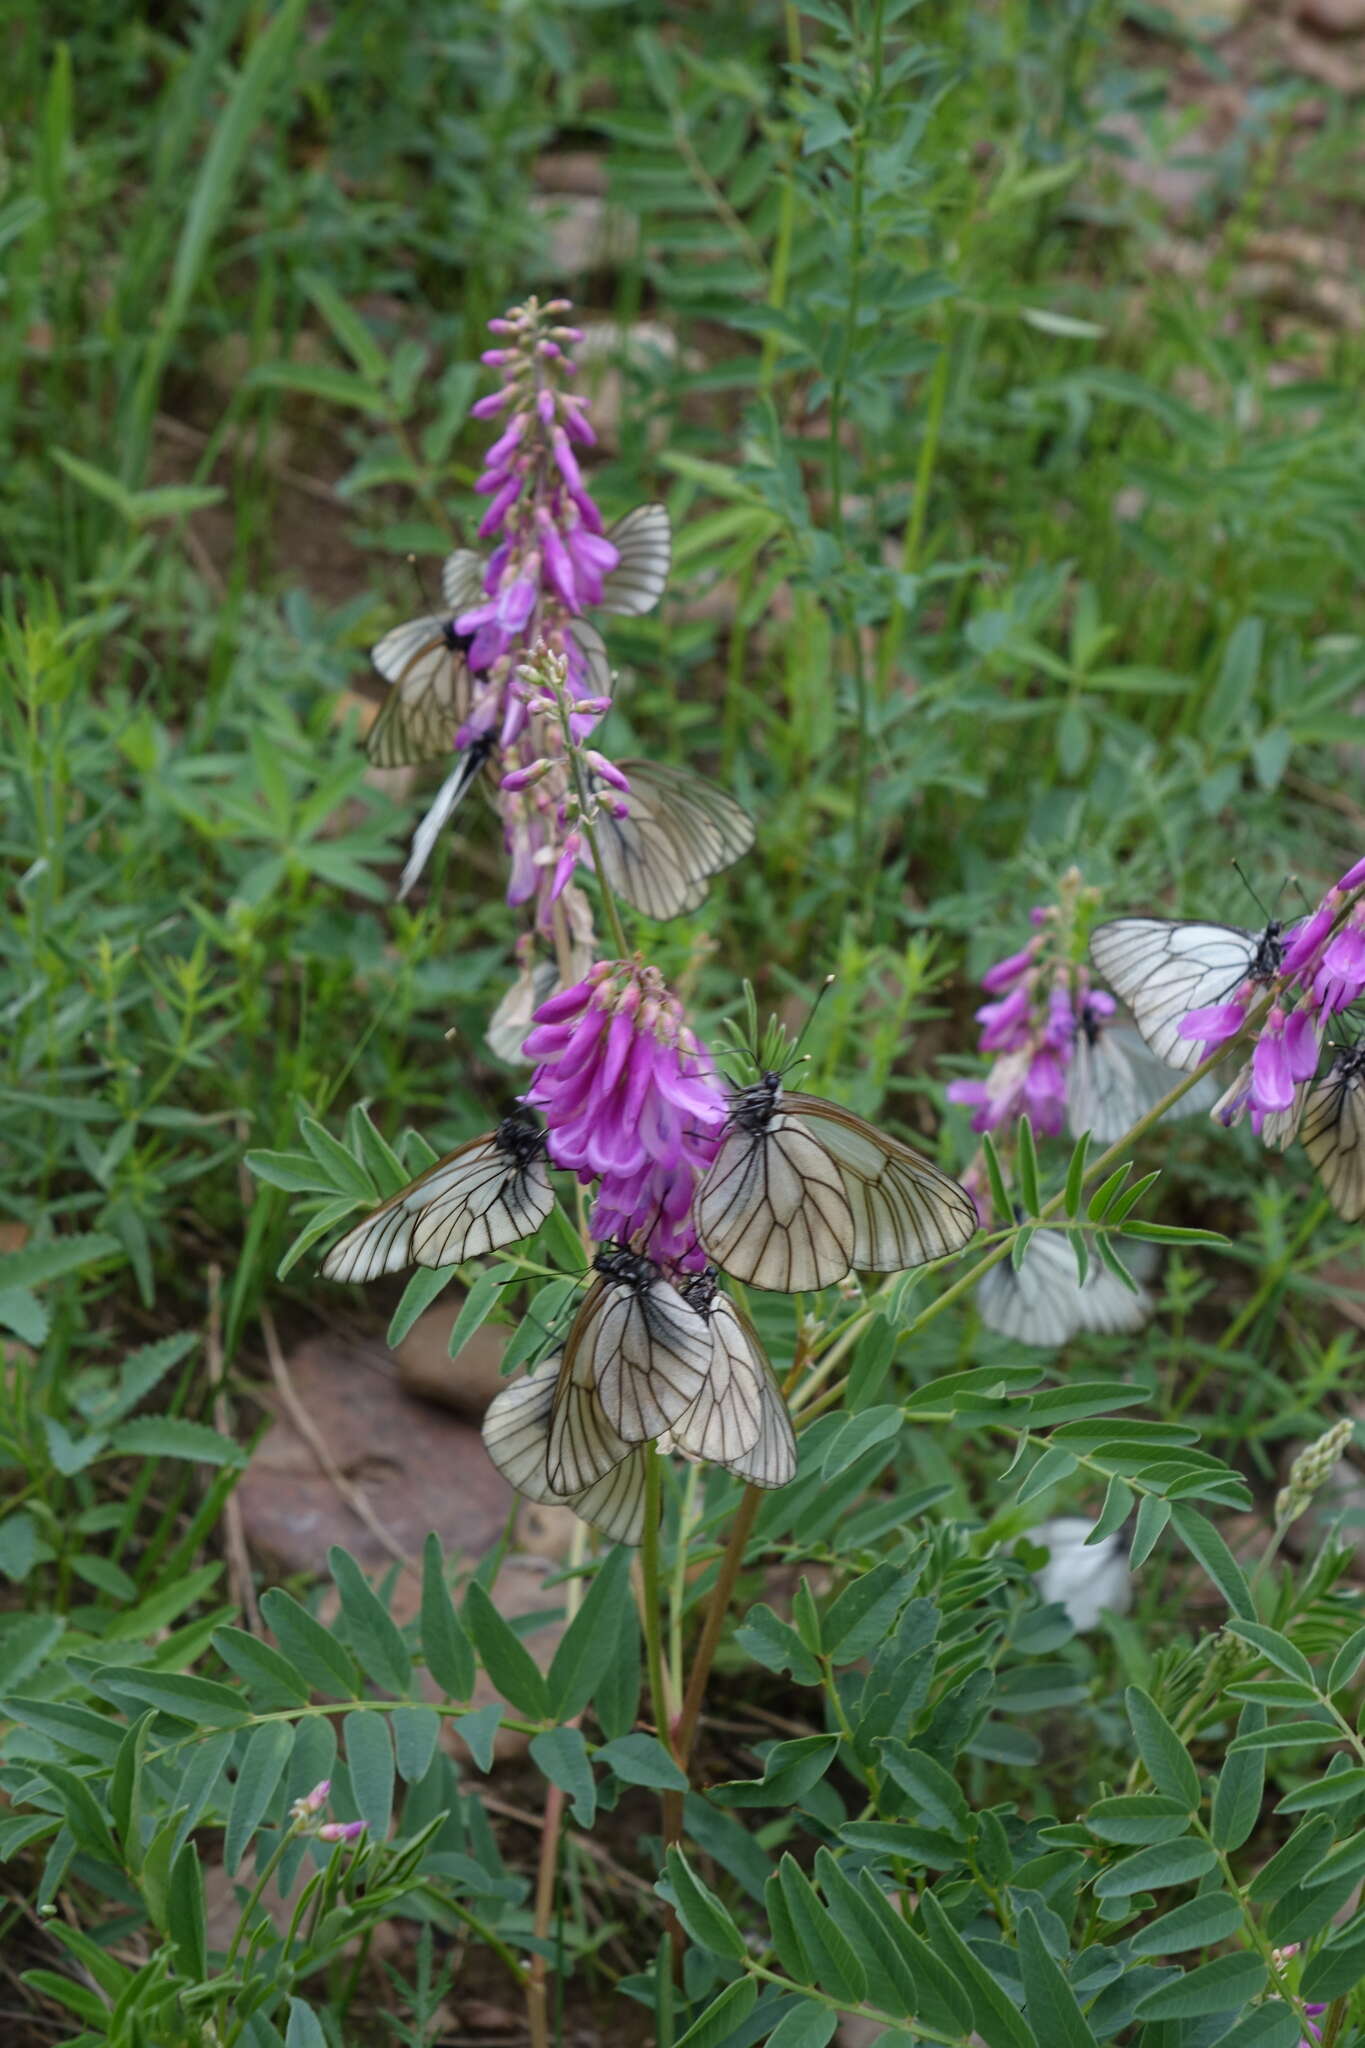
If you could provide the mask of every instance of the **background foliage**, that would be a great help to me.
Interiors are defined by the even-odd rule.
[[[435,2041],[472,1932],[509,1984],[538,1952],[571,2001],[623,2038],[816,2048],[858,2007],[915,2040],[1293,2048],[1303,2023],[1266,1992],[1272,1947],[1308,1944],[1301,1985],[1343,2045],[1360,2037],[1361,1609],[1350,1503],[1340,1533],[1262,1570],[1283,1458],[1354,1407],[1360,1321],[1348,1234],[1321,1214],[1301,1160],[1183,1125],[1146,1140],[1147,1216],[1228,1236],[1170,1254],[1147,1335],[1025,1355],[921,1281],[848,1326],[849,1398],[802,1433],[802,1477],[763,1507],[716,1689],[764,1702],[781,1739],[712,1749],[666,1864],[645,1793],[682,1789],[667,1751],[637,1724],[638,1648],[623,1559],[600,1566],[547,1677],[497,1611],[496,1556],[454,1597],[429,1551],[419,1621],[403,1629],[345,1554],[333,1557],[340,1620],[312,1586],[266,1592],[258,1638],[224,1597],[221,1515],[247,1451],[263,1303],[300,1328],[340,1310],[305,1258],[277,1281],[295,1191],[356,1200],[409,1126],[438,1146],[480,1129],[509,1080],[481,1043],[513,940],[487,832],[449,843],[419,908],[390,902],[413,801],[368,774],[354,738],[366,646],[412,603],[411,571],[472,524],[481,323],[528,288],[568,287],[606,333],[604,505],[666,497],[679,539],[670,601],[610,638],[626,677],[610,741],[721,773],[759,818],[757,851],[653,951],[712,1032],[747,974],[778,1004],[839,973],[812,1040],[821,1085],[900,1129],[932,1131],[949,1074],[971,1069],[973,980],[1072,862],[1119,908],[1250,916],[1230,850],[1267,897],[1296,872],[1311,896],[1360,853],[1360,318],[1329,319],[1311,291],[1248,285],[1266,237],[1341,233],[1361,204],[1345,101],[1242,45],[1185,43],[1169,18],[1080,0],[758,7],[216,4],[184,15],[101,3],[22,13],[0,101],[0,519],[6,536],[0,750],[9,911],[0,935],[4,1383],[0,1409],[6,2002],[16,2041]],[[498,1713],[469,1706],[477,1664],[493,1677],[570,1811],[553,1937],[538,1935],[524,1838],[508,1838],[435,1740],[444,1715],[486,1764]],[[1034,1591],[1029,1530],[1057,1505],[1113,1526],[1136,1508],[1136,1609],[1084,1638]],[[670,1503],[664,1544],[678,1640],[690,1639],[736,1490],[716,1478]],[[1182,131],[1201,178],[1178,233],[1125,162]],[[367,1838],[324,1854],[288,1829],[288,1804],[324,1775]],[[209,1953],[198,1877],[210,1850],[238,1880],[238,1938]],[[763,1331],[780,1363],[843,1328],[838,1300],[803,1321],[765,1303]],[[618,1806],[630,1888],[607,1892],[583,1831]],[[259,1910],[260,1877],[313,1872],[285,1937]],[[303,1166],[248,1182],[243,1154],[296,1149],[299,1110],[316,1120]],[[590,205],[547,186],[546,157],[585,164]],[[689,1941],[682,1984],[659,1952],[664,1901]],[[410,1939],[380,1976],[368,1937],[395,1913]],[[223,1374],[244,1414],[240,1445],[213,1425]],[[972,1140],[949,1114],[942,1156],[961,1166]]]

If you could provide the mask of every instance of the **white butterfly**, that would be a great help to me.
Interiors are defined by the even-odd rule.
[[[378,673],[391,685],[390,692],[365,739],[366,752],[373,766],[388,768],[444,758],[453,751],[457,732],[469,714],[472,692],[466,640],[456,634],[449,616],[435,615],[412,620],[391,630],[372,650],[371,659]]]
[[[1039,1230],[1032,1235],[1017,1269],[1005,1258],[983,1276],[976,1290],[977,1307],[983,1323],[996,1333],[1039,1348],[1056,1348],[1081,1331],[1103,1334],[1131,1333],[1144,1327],[1154,1307],[1146,1290],[1131,1291],[1092,1250],[1084,1283],[1078,1281],[1075,1257],[1066,1232]]]
[[[979,1227],[975,1206],[964,1188],[920,1155],[841,1107],[816,1097],[784,1091],[780,1075],[771,1072],[734,1095],[719,1149],[697,1192],[693,1216],[701,1244],[719,1269],[760,1288],[788,1292],[814,1290],[836,1282],[851,1270],[898,1271],[960,1250]]]
[[[753,822],[728,793],[690,770],[634,759],[619,763],[630,784],[627,815],[618,818],[610,802],[600,805],[595,835],[609,887],[642,914],[662,921],[697,908],[705,898],[709,878],[737,860],[754,842]],[[596,778],[599,793],[606,785]]]
[[[1267,986],[1280,969],[1288,927],[1272,919],[1260,934],[1224,924],[1175,922],[1150,918],[1125,918],[1099,925],[1091,938],[1091,952],[1100,972],[1130,1010],[1141,1037],[1162,1062],[1181,1071],[1191,1072],[1202,1062],[1202,1041],[1181,1036],[1179,1024],[1186,1013],[1226,1002],[1244,981]]]
[[[618,550],[618,564],[602,578],[603,596],[598,608],[608,613],[624,616],[641,616],[651,611],[664,591],[671,564],[671,526],[667,508],[657,502],[635,508],[609,528],[606,537]]]
[[[1308,1100],[1300,1131],[1301,1142],[1337,1214],[1350,1223],[1365,1218],[1365,1045],[1339,1049],[1327,1073],[1316,1083]]]
[[[442,831],[495,751],[492,736],[482,735],[457,757],[456,766],[444,780],[414,833],[409,856],[402,873],[397,894],[400,901],[406,898],[426,867]]]
[[[680,1450],[725,1467],[759,1487],[772,1488],[787,1484],[796,1472],[796,1440],[786,1402],[754,1328],[739,1306],[716,1287],[714,1276],[709,1270],[683,1285],[683,1296],[705,1316],[713,1339],[712,1360],[706,1383],[695,1403],[671,1430],[672,1444]]]
[[[1171,1069],[1152,1054],[1131,1025],[1099,1014],[1083,1003],[1067,1074],[1067,1127],[1074,1138],[1088,1131],[1095,1144],[1102,1147],[1117,1142],[1168,1093],[1174,1083]],[[1216,1078],[1207,1075],[1165,1114],[1173,1118],[1211,1110],[1220,1092]]]
[[[583,1490],[566,1496],[553,1491],[548,1484],[547,1467],[551,1417],[562,1354],[556,1353],[501,1390],[490,1404],[483,1423],[483,1440],[493,1462],[520,1494],[538,1503],[563,1503],[610,1540],[632,1546],[639,1544],[643,1531],[645,1494],[645,1459],[649,1453],[637,1446]]]
[[[653,1259],[609,1243],[593,1259],[597,1275],[569,1329],[554,1395],[548,1450],[548,1481],[553,1492],[564,1497],[584,1490],[623,1458],[635,1444],[658,1438],[689,1410],[703,1390],[712,1361],[713,1335],[704,1317],[665,1278]]]
[[[532,1236],[548,1218],[555,1202],[547,1171],[545,1133],[533,1111],[519,1105],[489,1134],[469,1141],[442,1159],[354,1226],[328,1253],[321,1270],[326,1278],[363,1283],[413,1263],[440,1268]]]

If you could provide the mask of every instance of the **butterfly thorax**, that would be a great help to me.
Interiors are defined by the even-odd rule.
[[[659,1278],[660,1270],[655,1261],[646,1255],[630,1251],[627,1247],[608,1241],[596,1254],[593,1261],[594,1269],[606,1278],[640,1291],[650,1286]]]
[[[679,1289],[685,1301],[704,1316],[709,1314],[714,1304],[718,1289],[718,1269],[709,1263],[701,1272],[691,1275]]]
[[[495,1134],[495,1141],[499,1149],[514,1158],[519,1166],[523,1168],[545,1153],[545,1132],[534,1112],[524,1104],[520,1104],[499,1121]]]
[[[1270,920],[1258,940],[1250,971],[1253,977],[1262,981],[1270,981],[1280,972],[1285,950],[1284,943],[1280,936],[1284,926],[1280,921]]]
[[[776,1114],[782,1097],[782,1079],[780,1074],[769,1070],[756,1082],[735,1092],[731,1099],[731,1120],[734,1127],[756,1137],[766,1133]]]
[[[1355,1089],[1365,1077],[1365,1043],[1339,1049],[1327,1078],[1337,1085]]]

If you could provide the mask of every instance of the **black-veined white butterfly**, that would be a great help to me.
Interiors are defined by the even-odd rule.
[[[660,503],[644,504],[627,513],[608,530],[606,537],[618,550],[618,564],[602,578],[603,596],[597,609],[621,616],[642,616],[654,608],[665,587],[671,563],[671,529],[667,508]]]
[[[367,735],[364,746],[372,764],[385,769],[448,757],[454,747],[457,732],[469,713],[473,693],[467,661],[468,640],[456,634],[449,616],[435,615],[412,620],[391,630],[373,649],[371,659],[376,670],[390,684],[390,692]]]
[[[977,1211],[965,1189],[922,1156],[836,1104],[784,1090],[780,1074],[768,1071],[759,1081],[734,1093],[717,1156],[698,1189],[693,1216],[701,1244],[719,1269],[763,1289],[792,1292],[817,1289],[836,1282],[852,1269],[898,1272],[959,1250],[978,1229]]]
[[[686,1300],[703,1314],[712,1330],[712,1362],[704,1388],[692,1407],[671,1430],[672,1443],[680,1450],[721,1465],[761,1488],[775,1488],[789,1483],[796,1471],[796,1442],[788,1408],[756,1331],[740,1307],[716,1287],[714,1274],[710,1269],[686,1282],[681,1290]]]
[[[597,1276],[570,1326],[555,1391],[549,1439],[547,1474],[551,1491],[564,1497],[581,1491],[604,1475],[633,1445],[659,1437],[685,1414],[701,1394],[712,1360],[713,1336],[704,1316],[681,1296],[651,1258],[609,1242],[593,1260]]]
[[[548,1175],[545,1133],[533,1111],[519,1105],[490,1133],[467,1142],[441,1160],[353,1227],[329,1252],[321,1269],[326,1278],[363,1283],[413,1263],[434,1267],[448,1266],[526,1238],[540,1228],[553,1208],[554,1198]]]
[[[1167,1094],[1174,1083],[1171,1068],[1158,1060],[1131,1026],[1118,1019],[1102,1016],[1083,1003],[1067,1075],[1068,1130],[1074,1138],[1089,1132],[1094,1143],[1104,1147],[1117,1141]],[[1193,1087],[1166,1115],[1177,1118],[1210,1110],[1219,1096],[1219,1083],[1209,1075]]]
[[[1078,1281],[1074,1252],[1064,1232],[1039,1230],[1030,1238],[1017,1270],[1007,1258],[984,1274],[975,1292],[978,1311],[987,1328],[1027,1345],[1044,1348],[1059,1347],[1081,1330],[1101,1334],[1131,1333],[1142,1328],[1152,1313],[1152,1302],[1145,1290],[1131,1291],[1092,1250],[1085,1281]]]
[[[1336,1212],[1347,1222],[1357,1222],[1365,1215],[1365,1045],[1339,1049],[1325,1075],[1316,1083],[1308,1099],[1300,1131],[1300,1140]]]
[[[481,735],[458,758],[456,766],[443,782],[414,833],[409,856],[402,873],[397,894],[400,901],[406,897],[422,874],[442,831],[494,752],[495,744],[491,735]]]
[[[610,1540],[632,1546],[639,1544],[643,1532],[645,1493],[645,1459],[650,1453],[637,1445],[583,1490],[565,1496],[550,1489],[547,1473],[551,1418],[562,1354],[555,1353],[500,1391],[489,1406],[483,1424],[483,1440],[493,1462],[520,1494],[539,1503],[563,1503]]]
[[[1124,917],[1098,926],[1092,936],[1090,951],[1102,975],[1130,1010],[1140,1035],[1158,1058],[1169,1066],[1188,1073],[1202,1063],[1202,1041],[1180,1035],[1180,1022],[1187,1013],[1226,1002],[1245,980],[1264,986],[1276,976],[1284,955],[1286,925],[1272,919],[1259,934],[1231,925]]]
[[[627,760],[619,764],[629,781],[628,816],[616,817],[610,803],[601,806],[595,834],[609,887],[642,914],[662,921],[696,909],[705,898],[709,878],[737,860],[754,843],[754,825],[746,812],[722,789],[691,771],[641,760]],[[600,778],[593,778],[599,793],[607,790]]]

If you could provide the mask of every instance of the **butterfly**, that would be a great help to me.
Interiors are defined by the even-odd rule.
[[[488,1134],[469,1141],[445,1157],[363,1219],[332,1248],[321,1267],[325,1278],[362,1283],[414,1263],[432,1267],[445,1267],[529,1237],[547,1220],[555,1202],[548,1175],[545,1132],[534,1112],[520,1104]]]
[[[713,1344],[712,1361],[707,1380],[695,1403],[670,1431],[675,1448],[723,1466],[759,1487],[774,1488],[789,1483],[796,1471],[796,1441],[786,1402],[754,1328],[738,1305],[717,1288],[714,1270],[709,1268],[682,1285],[683,1298],[699,1310],[710,1326]]]
[[[441,832],[495,751],[493,736],[485,734],[478,737],[458,757],[456,766],[443,782],[414,833],[408,860],[403,870],[397,893],[400,901],[408,895],[427,865]]]
[[[1152,1054],[1129,1023],[1101,1015],[1083,1001],[1067,1074],[1067,1112],[1069,1133],[1076,1138],[1087,1132],[1099,1147],[1115,1143],[1171,1090],[1172,1071]],[[1166,1115],[1181,1116],[1209,1111],[1220,1094],[1218,1081],[1210,1075],[1197,1083]]]
[[[595,836],[609,887],[645,916],[666,920],[697,908],[705,898],[709,877],[732,864],[754,843],[754,823],[726,791],[686,769],[629,759],[618,764],[629,779],[628,814],[618,818],[610,802],[600,807]],[[607,788],[600,778],[593,778],[599,793]]]
[[[1359,1045],[1339,1049],[1325,1075],[1316,1083],[1308,1099],[1300,1131],[1300,1140],[1337,1214],[1350,1223],[1365,1217],[1365,1046]]]
[[[1060,1346],[1081,1330],[1101,1334],[1131,1333],[1142,1328],[1152,1314],[1152,1301],[1145,1291],[1132,1292],[1093,1252],[1084,1282],[1078,1280],[1075,1256],[1065,1232],[1039,1230],[1031,1237],[1017,1269],[1006,1258],[983,1275],[976,1291],[978,1313],[987,1328],[1027,1345],[1045,1348]]]
[[[1091,938],[1091,953],[1101,973],[1131,1012],[1140,1035],[1159,1060],[1181,1071],[1190,1072],[1202,1063],[1202,1041],[1180,1035],[1180,1022],[1187,1013],[1225,1002],[1244,981],[1266,986],[1280,970],[1288,927],[1272,918],[1259,934],[1229,925],[1124,917],[1098,926]]]
[[[718,1151],[697,1192],[693,1217],[701,1244],[717,1266],[735,1278],[767,1290],[790,1292],[818,1289],[842,1279],[852,1268],[897,1272],[960,1250],[979,1227],[975,1206],[965,1189],[920,1155],[841,1107],[816,1097],[784,1091],[781,1074],[767,1071],[756,1083],[734,1092]]]
[[[621,616],[641,616],[651,611],[664,591],[671,564],[671,525],[666,506],[654,502],[633,509],[608,529],[606,537],[618,550],[618,564],[602,578],[603,596],[597,609]]]
[[[472,704],[472,683],[467,661],[469,638],[457,634],[449,616],[437,615],[415,619],[391,630],[373,649],[370,660],[392,688],[368,734],[364,744],[371,764],[385,769],[448,757]]]
[[[538,1503],[563,1503],[611,1541],[635,1546],[643,1534],[646,1451],[637,1446],[584,1489],[566,1496],[552,1492],[546,1477],[551,1415],[562,1354],[553,1353],[530,1372],[499,1391],[486,1411],[482,1433],[491,1460],[519,1493]]]
[[[554,1494],[567,1498],[592,1484],[642,1442],[656,1438],[678,1421],[701,1395],[712,1361],[713,1337],[705,1317],[673,1287],[652,1258],[609,1242],[594,1257],[595,1278],[570,1327],[554,1392],[547,1460],[548,1483]]]

